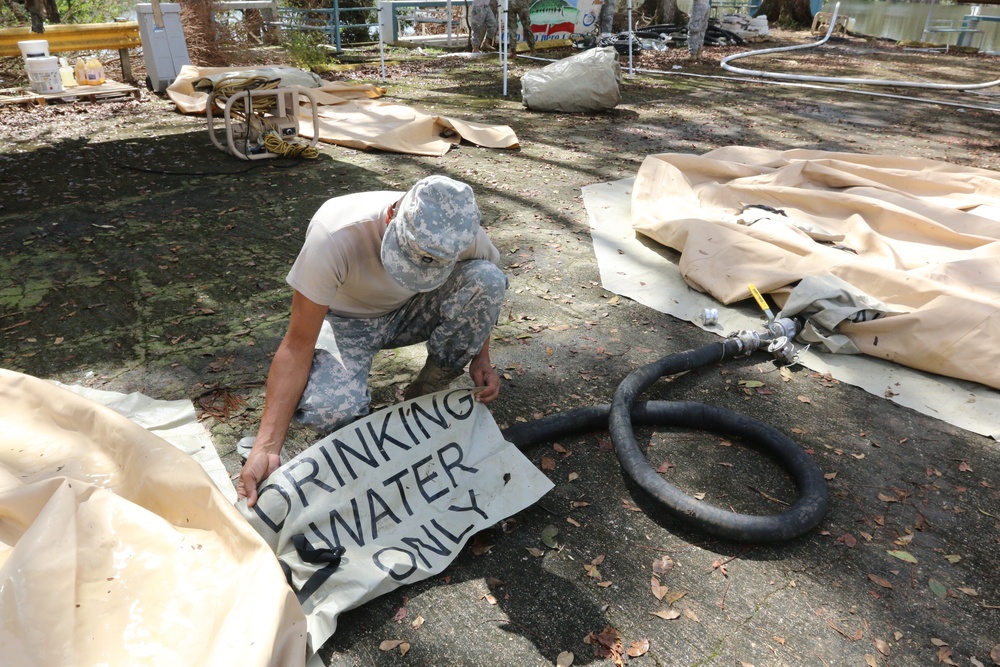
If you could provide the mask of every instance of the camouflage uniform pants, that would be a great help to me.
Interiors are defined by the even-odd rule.
[[[294,416],[295,421],[325,435],[369,413],[371,397],[367,381],[375,354],[382,349],[391,349],[426,341],[429,360],[442,368],[460,372],[481,349],[498,317],[507,283],[505,276],[497,266],[486,260],[471,260],[458,263],[448,280],[438,290],[418,294],[396,311],[374,318],[350,318],[329,314],[325,321],[330,325],[335,342],[329,340],[328,334],[318,341],[308,381]]]
[[[473,6],[470,19],[472,36],[472,46],[474,50],[481,50],[485,39],[494,40],[498,29],[497,19],[492,10],[489,6]]]
[[[535,38],[531,28],[531,21],[528,0],[510,0],[508,6],[508,26],[510,33],[508,37],[510,41],[508,48],[512,51],[516,49],[516,34],[519,21],[522,29],[523,38],[529,49],[534,50],[535,44]]]
[[[688,27],[688,49],[690,54],[695,56],[699,55],[703,47],[705,35],[708,27],[709,19],[710,0],[694,0],[691,10]]]

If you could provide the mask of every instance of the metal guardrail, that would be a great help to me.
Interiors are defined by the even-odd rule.
[[[53,24],[47,25],[44,33],[33,33],[28,26],[0,29],[0,56],[20,56],[19,41],[44,39],[49,43],[49,53],[70,52],[89,52],[102,50],[117,49],[121,60],[123,78],[127,81],[133,81],[128,49],[142,46],[137,21],[123,21],[119,22],[84,24]]]
[[[0,29],[0,56],[20,56],[19,41],[44,39],[49,42],[49,52],[90,51],[109,49],[125,49],[139,47],[141,43],[137,21],[132,21],[120,22],[85,24],[48,24],[44,33],[33,33],[28,26]]]

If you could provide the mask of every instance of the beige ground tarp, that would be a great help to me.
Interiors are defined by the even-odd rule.
[[[303,665],[305,658],[305,619],[270,549],[219,491],[200,465],[180,450],[108,408],[42,380],[0,369],[0,655],[5,666],[72,665],[254,666]]]
[[[862,353],[911,367],[1000,388],[1000,173],[923,159],[803,150],[779,151],[731,146],[702,155],[668,154],[648,156],[637,174],[632,197],[632,222],[634,229],[681,253],[679,267],[687,283],[727,304],[749,297],[748,282],[773,295],[782,304],[789,288],[805,276],[834,275],[895,311],[875,321],[842,323],[839,332],[848,335]]]
[[[493,125],[428,114],[404,105],[376,100],[384,94],[384,90],[370,84],[355,84],[343,82],[324,82],[321,87],[309,89],[315,96],[318,109],[318,139],[323,142],[364,150],[372,149],[429,156],[441,156],[463,140],[487,148],[517,148],[518,140],[512,129],[504,125]],[[194,82],[203,77],[230,72],[246,72],[246,69],[200,68],[188,65],[184,67],[166,92],[181,112],[189,114],[205,114],[208,94],[195,90]],[[314,132],[311,113],[299,111],[300,135],[311,139]]]

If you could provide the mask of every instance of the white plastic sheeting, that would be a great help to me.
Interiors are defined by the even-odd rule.
[[[521,80],[523,104],[531,110],[567,112],[594,112],[612,109],[620,103],[621,68],[616,50],[612,46],[587,50],[523,75]]]

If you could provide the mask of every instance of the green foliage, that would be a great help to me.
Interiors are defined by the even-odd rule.
[[[61,16],[62,23],[100,23],[111,22],[120,17],[133,17],[135,0],[55,0]],[[22,4],[14,6],[12,2],[0,2],[0,27],[14,27],[27,24],[27,11]]]
[[[97,23],[112,22],[117,18],[123,17],[134,18],[134,0],[57,0],[63,23]]]
[[[327,34],[321,31],[289,30],[282,33],[282,45],[285,49],[293,65],[306,69],[310,69],[314,66],[328,63],[327,51],[319,45],[327,43],[328,38]]]

